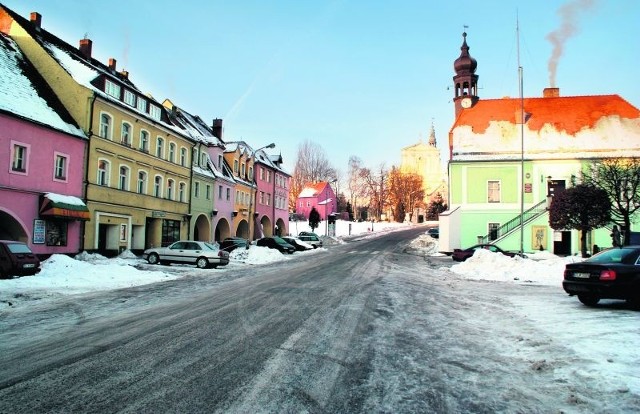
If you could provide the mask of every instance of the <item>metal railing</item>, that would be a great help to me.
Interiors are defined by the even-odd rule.
[[[520,227],[520,215],[517,215],[516,217],[503,224],[494,231],[480,238],[480,243],[490,243],[498,240]],[[543,214],[547,211],[547,200],[545,199],[522,213],[522,225],[529,222]],[[492,239],[490,236],[496,236]]]

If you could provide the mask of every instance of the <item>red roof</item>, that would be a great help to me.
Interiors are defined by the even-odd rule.
[[[524,110],[527,120],[526,124],[529,130],[538,131],[548,124],[552,125],[559,131],[564,131],[570,135],[574,135],[583,128],[593,128],[599,119],[610,116],[633,119],[640,117],[640,110],[629,103],[618,95],[603,95],[599,96],[545,97],[533,98],[523,98]],[[502,99],[481,99],[471,108],[462,110],[454,123],[452,130],[459,126],[471,126],[474,133],[478,134],[486,131],[491,121],[503,121],[516,124],[516,112],[520,112],[520,98],[504,98]]]
[[[300,194],[297,198],[304,198],[315,197],[323,191],[328,183],[327,181],[323,181],[319,182],[305,185]]]

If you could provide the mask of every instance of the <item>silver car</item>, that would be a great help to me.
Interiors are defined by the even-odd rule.
[[[167,247],[151,248],[144,251],[143,256],[150,264],[168,264],[172,263],[193,264],[202,269],[210,267],[216,268],[218,266],[223,266],[229,264],[229,253],[221,249],[216,245],[201,241],[177,241]]]

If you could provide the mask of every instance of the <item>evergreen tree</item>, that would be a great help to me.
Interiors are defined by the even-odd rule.
[[[435,197],[429,204],[427,207],[426,215],[426,219],[432,221],[437,220],[440,213],[447,210],[447,205],[445,204],[441,194],[437,193]]]
[[[313,207],[309,214],[309,225],[312,230],[312,233],[317,228],[318,228],[320,220],[321,220],[320,215],[320,213]]]

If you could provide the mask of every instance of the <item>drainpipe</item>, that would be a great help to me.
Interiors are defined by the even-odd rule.
[[[89,119],[87,135],[88,135],[88,140],[85,152],[85,171],[84,182],[83,197],[86,203],[88,203],[88,199],[87,195],[88,193],[89,177],[89,159],[90,149],[92,144],[92,140],[93,132],[92,130],[95,101],[97,97],[95,91],[90,99],[89,110]],[[81,235],[80,240],[80,251],[85,251],[85,242],[86,222],[81,220],[80,227],[80,231]]]

